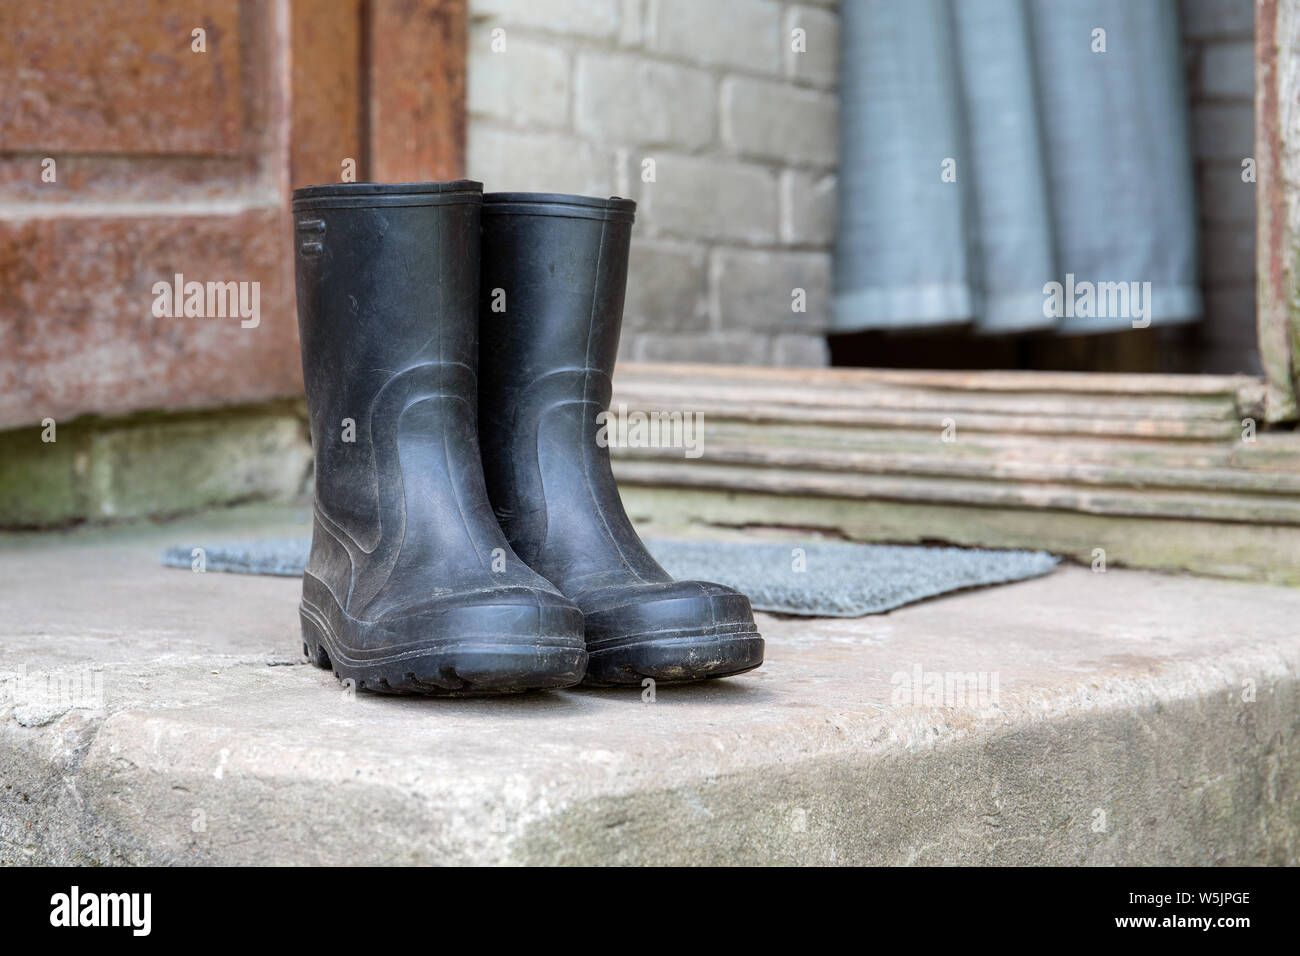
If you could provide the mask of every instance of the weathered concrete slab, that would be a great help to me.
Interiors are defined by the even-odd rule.
[[[349,697],[331,675],[299,662],[295,581],[167,570],[157,566],[158,550],[176,541],[295,532],[302,513],[259,507],[162,526],[0,538],[0,671],[8,672],[0,718],[0,863],[762,863],[1300,863],[1300,590],[1136,572],[1065,569],[1042,579],[945,598],[857,621],[762,618],[769,663],[750,676],[707,685],[659,689],[651,702],[635,691],[563,692],[494,700],[432,700]]]

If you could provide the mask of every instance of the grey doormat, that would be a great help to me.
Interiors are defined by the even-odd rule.
[[[1045,574],[1060,560],[1046,552],[828,543],[795,544],[791,543],[652,539],[645,542],[657,560],[674,578],[706,580],[728,585],[748,595],[755,609],[796,615],[850,617],[883,612],[922,599],[957,590],[1020,580]],[[205,570],[298,577],[310,552],[308,539],[267,539],[203,546]],[[164,565],[190,569],[196,561],[193,547],[169,547],[162,559]]]

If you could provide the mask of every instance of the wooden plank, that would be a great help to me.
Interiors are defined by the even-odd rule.
[[[656,381],[756,381],[777,384],[805,383],[815,385],[835,384],[851,386],[874,383],[962,390],[1095,394],[1159,395],[1242,395],[1248,404],[1263,386],[1260,379],[1243,375],[1196,375],[1014,371],[946,371],[899,369],[808,369],[676,363],[626,363],[619,363],[616,384],[644,377]]]
[[[376,182],[402,182],[457,179],[464,175],[466,139],[466,83],[468,32],[467,0],[369,0],[367,30],[368,82],[368,171]]]
[[[1091,567],[1103,551],[1107,569],[1126,566],[1300,586],[1300,528],[1161,518],[1030,511],[1011,508],[971,508],[962,505],[765,494],[740,494],[716,488],[662,488],[627,485],[621,493],[628,512],[643,535],[672,535],[676,529],[743,529],[748,536],[768,531],[805,541],[819,536],[871,542],[1045,549]]]
[[[1186,469],[1053,461],[1038,461],[1009,458],[980,459],[939,453],[910,453],[776,447],[755,443],[729,444],[710,439],[707,443],[707,462],[713,464],[758,468],[796,469],[808,473],[818,472],[992,480],[1020,483],[1061,484],[1142,489],[1170,489],[1294,496],[1300,494],[1300,472],[1254,472],[1224,468],[1202,468]],[[619,460],[673,461],[682,459],[682,450],[675,448],[622,448]]]
[[[922,387],[884,386],[870,383],[854,389],[789,387],[773,388],[771,383],[657,382],[619,380],[613,402],[691,410],[701,404],[719,406],[747,405],[756,402],[779,404],[798,411],[809,407],[878,410],[929,411],[944,414],[975,412],[1020,416],[1030,413],[1041,416],[1200,421],[1237,421],[1235,400],[1229,395],[1179,396],[1086,395],[1044,392],[1006,393],[970,390],[954,391]]]
[[[1215,469],[1300,472],[1300,436],[1261,434],[1255,443],[1169,441],[1024,434],[964,433],[960,440],[937,447],[940,439],[933,428],[918,430],[888,429],[812,424],[761,424],[706,417],[700,433],[706,451],[718,444],[829,449],[873,453],[880,456],[903,455],[967,459],[977,463],[998,459],[1018,461],[1105,464],[1124,468]]]
[[[705,420],[722,419],[760,423],[801,423],[923,430],[928,429],[937,435],[946,425],[944,418],[953,418],[961,431],[1050,435],[1085,435],[1136,438],[1164,438],[1174,440],[1211,440],[1230,441],[1240,436],[1241,428],[1236,421],[1198,421],[1123,419],[1069,416],[1054,417],[1035,415],[1028,408],[1025,415],[1002,415],[967,412],[946,415],[942,413],[786,405],[755,402],[747,403],[691,402],[675,406],[677,411],[690,411],[704,416]],[[674,411],[674,407],[648,401],[629,404],[629,409]]]
[[[1238,467],[1253,468],[1285,469],[1300,472],[1300,433],[1295,432],[1259,433],[1254,442],[1235,447],[1232,452],[1233,464]]]
[[[364,167],[365,155],[363,60],[362,0],[293,0],[291,5],[292,27],[292,86],[293,90],[290,176],[292,188],[342,181],[344,160],[351,159],[357,164],[356,179],[363,181],[371,176]]]
[[[1293,420],[1300,414],[1297,398],[1300,378],[1300,46],[1300,0],[1258,0],[1256,10],[1256,105],[1258,338],[1261,358],[1267,381],[1267,414],[1270,421]]]
[[[1079,487],[1070,485],[991,480],[970,480],[856,472],[824,472],[805,469],[676,461],[643,460],[620,458],[614,462],[614,471],[620,483],[669,487],[710,487],[737,492],[944,503],[972,507],[1042,509],[1115,515],[1160,517],[1265,524],[1300,525],[1300,501],[1293,496],[1222,494],[1154,489],[1140,490],[1121,487]]]

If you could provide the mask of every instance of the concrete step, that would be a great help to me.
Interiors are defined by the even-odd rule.
[[[704,685],[616,691],[571,691],[489,700],[395,699],[348,692],[300,658],[296,580],[186,572],[157,566],[161,547],[178,542],[300,533],[302,511],[260,505],[158,525],[0,538],[0,863],[280,864],[285,863],[881,863],[1294,864],[1300,861],[1300,589],[1074,566],[1033,581],[948,596],[874,617],[843,620],[760,617],[769,660],[752,675]]]

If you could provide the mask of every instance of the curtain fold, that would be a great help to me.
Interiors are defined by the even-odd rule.
[[[1098,332],[1199,318],[1195,195],[1177,11],[1173,0],[856,0],[843,6],[841,196],[832,331],[968,324],[985,333],[1054,329],[1065,334]]]

